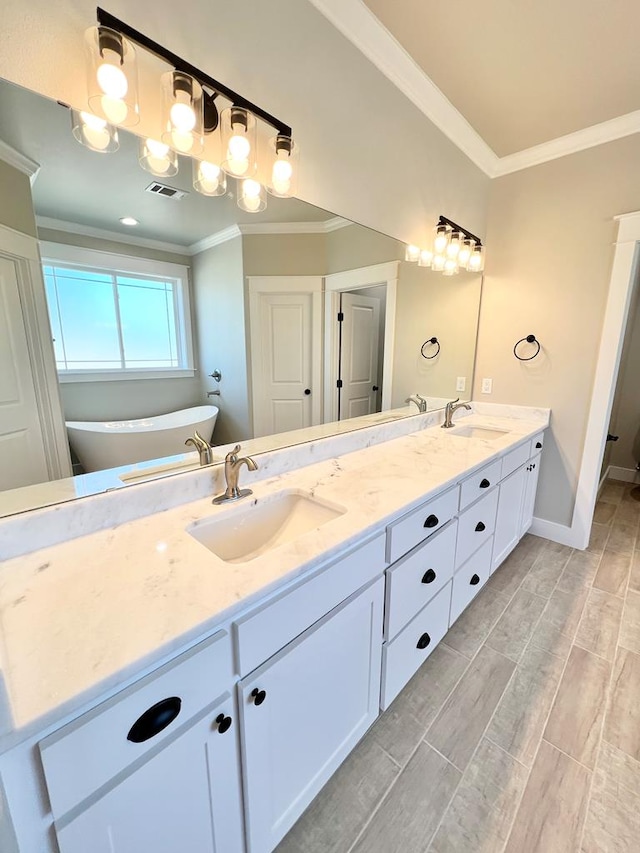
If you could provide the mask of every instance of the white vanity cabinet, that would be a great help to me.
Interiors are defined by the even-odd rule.
[[[242,744],[247,846],[250,853],[270,853],[378,716],[379,710],[384,582],[381,577],[366,588],[347,599],[238,684]]]

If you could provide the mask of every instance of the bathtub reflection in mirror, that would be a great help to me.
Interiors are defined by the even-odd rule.
[[[64,445],[55,477],[52,454],[22,470],[16,453],[10,466],[0,466],[1,515],[102,490],[105,482],[87,473],[113,467],[118,486],[197,467],[199,458],[183,444],[198,426],[183,413],[211,404],[217,409],[214,422],[201,426],[217,457],[230,442],[253,440],[263,450],[417,413],[408,395],[422,394],[430,411],[454,397],[471,395],[481,278],[464,272],[452,279],[403,261],[405,244],[297,199],[270,198],[266,212],[251,215],[236,207],[235,186],[218,199],[201,196],[192,188],[190,160],[181,157],[179,174],[164,182],[138,167],[136,137],[120,130],[120,150],[103,157],[80,146],[71,135],[67,108],[0,80],[0,122],[2,142],[41,166],[31,185],[15,181],[16,169],[0,160],[0,225],[38,237],[52,332],[41,324],[44,352],[51,332],[62,413],[59,432]],[[436,358],[426,358],[420,347],[434,335],[441,344]],[[65,421],[73,450],[73,470],[64,466]],[[79,477],[37,489],[34,485],[73,473]],[[162,183],[177,191],[170,199],[157,190]],[[175,421],[175,433],[164,430],[163,417]],[[0,413],[0,438],[10,430]],[[139,222],[131,228],[120,222],[126,215]]]

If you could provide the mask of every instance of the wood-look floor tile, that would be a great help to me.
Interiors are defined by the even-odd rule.
[[[610,663],[574,645],[572,650],[554,702],[544,734],[546,740],[591,769],[595,766],[598,745],[606,709],[607,693],[611,669]]]
[[[596,504],[593,519],[596,523],[609,524],[613,518],[619,505],[617,504],[611,503],[598,500]]]
[[[599,769],[595,773],[585,825],[581,853],[637,853],[639,847],[640,831],[640,796],[635,792],[617,784]]]
[[[331,778],[276,849],[276,853],[344,853],[353,843],[380,801],[400,771],[398,767],[378,744],[370,731]]]
[[[640,592],[640,549],[636,549],[633,554],[629,582],[629,590],[632,590],[636,592]]]
[[[604,739],[634,758],[640,761],[640,656],[619,646],[617,652],[607,714],[604,727]]]
[[[517,662],[524,651],[530,636],[534,629],[548,601],[521,588],[515,595],[487,638],[486,644],[492,648]]]
[[[537,559],[522,584],[522,588],[546,598],[550,597],[573,550],[565,546],[549,542],[540,552]]]
[[[531,638],[530,645],[546,651],[562,660],[566,660],[572,647],[572,637],[566,635],[554,624],[545,618],[543,614]]]
[[[594,587],[598,588],[615,595],[624,595],[630,571],[631,557],[631,553],[627,554],[611,550],[608,543],[603,553],[600,564],[593,583]]]
[[[562,672],[565,662],[557,657],[533,646],[528,646],[498,706],[487,731],[488,738],[528,767],[533,763]]]
[[[509,830],[528,777],[528,771],[505,752],[485,739],[480,744],[445,815],[438,831],[429,849],[430,853],[494,853],[502,848],[507,839]]]
[[[504,853],[574,853],[578,850],[586,809],[591,773],[586,769],[543,740],[529,779]]]
[[[400,775],[354,847],[352,853],[424,853],[430,842],[461,778],[460,772],[423,742]]]
[[[445,704],[427,733],[426,740],[462,771],[466,768],[502,695],[515,667],[514,662],[487,647],[483,647],[472,662],[465,674]]]
[[[617,552],[623,554],[632,554],[634,549],[637,536],[637,522],[631,523],[615,519],[611,527],[611,531],[607,541],[606,550]]]
[[[428,658],[390,706],[378,719],[371,731],[373,739],[399,764],[403,767],[470,662],[467,659],[441,643]]]
[[[621,481],[608,480],[603,487],[598,498],[601,500],[616,504],[621,503],[625,493],[625,484]]]
[[[574,575],[578,575],[584,580],[585,584],[590,584],[593,580],[596,574],[600,560],[601,554],[585,551],[573,551],[565,568],[565,572],[569,572]]]
[[[620,645],[627,649],[640,655],[640,593],[629,590],[624,603],[624,609],[620,629],[619,641]]]
[[[589,543],[586,550],[595,553],[601,553],[604,548],[610,532],[609,526],[595,523],[592,523],[591,532]]]
[[[614,658],[624,602],[622,598],[598,589],[591,589],[587,600],[575,639],[576,644],[585,649],[609,660]]]
[[[588,592],[584,589],[577,593],[566,593],[559,591],[553,593],[543,613],[542,618],[534,633],[535,638],[544,630],[547,625],[555,628],[558,632],[566,637],[573,638],[578,626]]]
[[[493,587],[496,591],[512,597],[519,587],[536,560],[538,555],[545,545],[545,540],[527,533],[503,563],[495,570],[490,579],[488,586]]]
[[[617,521],[626,522],[630,524],[638,524],[640,521],[640,502],[632,499],[623,499],[616,512],[615,519]]]
[[[470,659],[474,656],[485,640],[496,622],[509,603],[509,598],[487,585],[456,621],[444,638],[444,643]]]
[[[603,739],[598,758],[598,770],[603,772],[617,785],[624,786],[636,793],[640,794],[640,762]]]

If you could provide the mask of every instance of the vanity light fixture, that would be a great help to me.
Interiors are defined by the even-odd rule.
[[[431,267],[433,262],[434,255],[433,251],[427,249],[420,251],[418,262],[418,266]]]
[[[203,195],[208,196],[217,196],[224,195],[227,189],[226,176],[221,167],[210,161],[199,161],[194,159],[192,162],[193,176],[193,183],[194,189]]]
[[[161,80],[163,99],[163,126],[162,141],[180,153],[187,154],[198,154],[202,152],[204,144],[203,131],[203,88],[194,77],[180,71],[171,71],[162,75]]]
[[[269,193],[276,197],[287,198],[295,196],[297,192],[297,184],[299,153],[299,148],[292,138],[287,136],[279,134],[270,140],[270,146],[272,153],[272,160],[270,172],[270,181],[267,186]]]
[[[462,268],[473,272],[481,272],[484,268],[484,246],[479,238],[447,218],[441,215],[437,224],[434,229],[433,249],[426,249],[420,250],[417,246],[407,245],[405,252],[405,261],[416,262],[421,266],[430,267],[434,270],[449,276],[454,275]]]
[[[406,246],[405,253],[405,260],[408,262],[418,262],[420,255],[420,249],[417,245],[410,244]]]
[[[156,176],[161,177],[171,177],[176,175],[178,171],[178,160],[176,152],[170,148],[169,144],[150,138],[139,138],[139,163],[143,169]]]
[[[221,122],[222,146],[224,153],[222,168],[231,176],[241,178],[250,178],[254,176],[257,170],[256,149],[257,145],[256,124],[255,117],[246,109],[234,106],[222,111]]]
[[[110,153],[118,150],[119,142],[117,129],[102,118],[88,112],[71,109],[70,113],[73,135],[76,140],[89,149],[98,153]]]
[[[93,113],[113,124],[124,126],[132,126],[138,123],[139,117],[136,53],[132,43],[115,30],[105,26],[90,27],[85,33],[85,40],[87,63],[88,103]]]

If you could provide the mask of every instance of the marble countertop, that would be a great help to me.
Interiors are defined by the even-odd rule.
[[[505,435],[493,440],[460,437],[436,426],[296,470],[254,482],[244,468],[241,475],[242,485],[251,485],[257,502],[285,488],[299,489],[345,509],[344,514],[297,539],[245,563],[224,563],[185,530],[195,522],[231,515],[246,504],[213,507],[210,497],[198,500],[8,560],[0,566],[0,750],[104,696],[108,691],[201,637],[273,589],[348,551],[360,540],[384,528],[387,523],[547,426],[549,410],[536,410],[535,416],[511,418],[485,414],[480,407],[463,422],[507,430]]]

